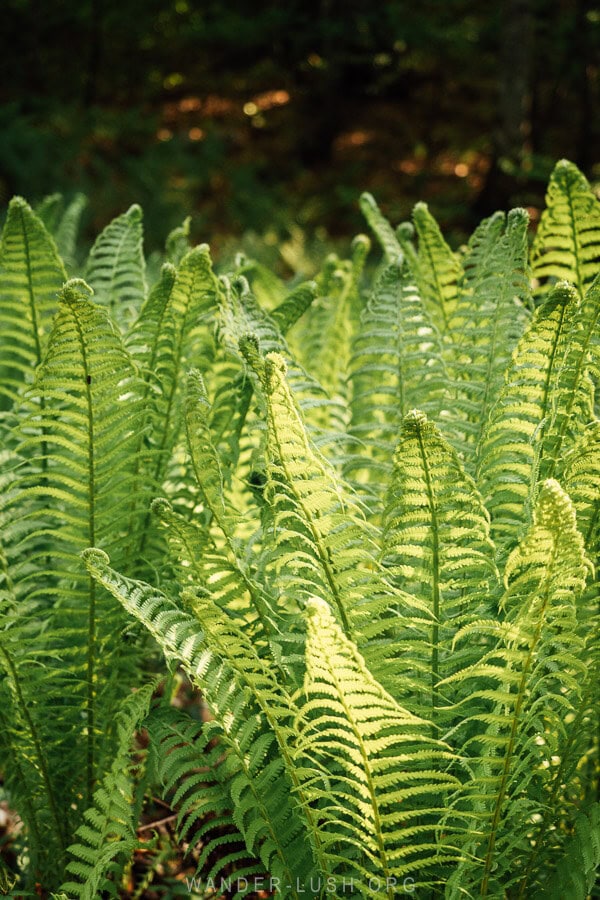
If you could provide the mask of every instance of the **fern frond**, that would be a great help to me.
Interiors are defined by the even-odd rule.
[[[299,808],[291,793],[299,794],[300,786],[291,756],[293,706],[271,666],[260,658],[250,638],[218,609],[209,597],[197,596],[194,603],[203,628],[201,632],[195,618],[181,611],[163,595],[143,584],[125,579],[109,568],[107,554],[91,549],[84,552],[85,562],[93,577],[116,597],[127,610],[142,621],[159,643],[168,661],[181,663],[191,679],[202,691],[219,727],[218,738],[227,754],[223,761],[235,823],[245,838],[248,851],[260,857],[265,869],[292,886],[292,897],[298,897],[293,885],[312,870],[314,852],[317,862],[322,862],[316,823],[310,807],[298,795]]]
[[[181,225],[173,229],[167,237],[165,244],[165,253],[167,261],[176,267],[191,248],[189,239],[190,237],[191,217],[187,216],[184,220]]]
[[[553,393],[551,415],[544,431],[544,440],[540,465],[540,478],[553,477],[562,477],[563,458],[580,435],[583,427],[593,418],[594,388],[600,381],[600,276],[598,276],[586,294],[576,316]]]
[[[56,668],[54,689],[69,697],[69,704],[59,703],[66,720],[56,740],[76,743],[76,722],[67,723],[70,715],[79,723],[83,707],[87,724],[85,746],[86,764],[79,769],[74,766],[65,781],[85,775],[89,801],[97,772],[100,734],[111,729],[97,720],[100,672],[104,673],[112,690],[127,690],[108,677],[122,649],[113,643],[114,655],[101,652],[108,637],[118,625],[115,615],[118,610],[106,596],[99,596],[94,582],[82,571],[78,554],[91,541],[107,546],[123,559],[125,531],[131,499],[132,461],[128,451],[137,438],[141,412],[136,400],[138,384],[132,363],[103,308],[92,303],[86,283],[72,279],[63,289],[43,365],[39,369],[20,427],[19,452],[30,459],[23,467],[6,502],[13,515],[8,528],[19,543],[19,552],[35,569],[22,573],[20,590],[33,602],[45,604],[50,644],[59,660],[66,653],[69,663]],[[82,748],[71,751],[79,758]]]
[[[23,199],[17,197],[11,201],[3,231],[0,252],[0,332],[2,336],[2,359],[0,365],[0,411],[10,408],[25,385],[31,382],[33,372],[43,359],[52,317],[57,307],[56,295],[66,278],[64,266],[58,255],[55,243],[40,220]]]
[[[544,793],[551,780],[551,758],[562,753],[570,713],[574,712],[586,674],[582,640],[577,631],[577,602],[583,590],[589,568],[571,501],[555,481],[547,480],[541,490],[529,532],[507,561],[505,575],[507,590],[502,605],[506,618],[504,623],[490,622],[487,627],[490,636],[497,635],[498,645],[478,663],[447,679],[473,684],[472,699],[482,698],[490,703],[489,713],[474,717],[489,727],[469,744],[477,758],[473,782],[466,785],[458,805],[465,803],[472,823],[466,851],[474,856],[459,867],[451,882],[457,891],[449,896],[496,896],[518,884],[532,850],[529,838],[535,817],[544,811]],[[472,640],[474,634],[487,628],[480,622],[464,628],[457,640]]]
[[[418,254],[415,275],[421,295],[432,319],[443,335],[448,334],[451,318],[455,311],[458,297],[458,286],[463,276],[462,266],[458,258],[451,250],[444,239],[440,229],[425,203],[417,203],[413,212],[413,219],[418,238]]]
[[[101,232],[90,251],[85,270],[85,278],[94,291],[98,302],[106,306],[113,317],[121,326],[129,324],[141,308],[146,296],[145,262],[143,252],[143,229],[141,208],[134,204],[127,212],[116,218]]]
[[[81,218],[88,202],[86,196],[77,192],[62,214],[53,232],[59,253],[68,269],[72,269],[76,260],[76,246]]]
[[[492,519],[492,535],[501,552],[514,546],[526,519],[528,506],[532,501],[544,432],[552,413],[556,387],[578,308],[578,298],[574,289],[565,283],[558,284],[537,312],[514,352],[511,365],[507,371],[506,380],[484,430],[478,456],[478,471],[477,482]]]
[[[318,286],[315,281],[307,281],[297,286],[281,303],[271,310],[271,316],[282,334],[285,335],[299,320],[311,306],[317,296]]]
[[[374,497],[369,505],[375,509],[388,485],[393,453],[403,416],[417,405],[434,418],[438,417],[447,386],[447,377],[442,359],[438,333],[432,325],[408,267],[393,261],[381,274],[362,316],[361,327],[355,338],[351,364],[352,394],[350,433],[357,442],[345,465],[345,474],[368,486]]]
[[[540,284],[538,293],[545,293],[555,281],[564,280],[572,282],[582,298],[597,273],[600,262],[600,204],[586,179],[573,163],[561,159],[556,166],[550,179],[546,200],[546,208],[542,214],[534,242],[531,255],[533,274]]]
[[[199,722],[183,712],[171,707],[155,709],[144,723],[150,737],[149,765],[153,763],[156,773],[155,780],[162,785],[162,793],[177,810],[177,828],[179,841],[193,847],[202,847],[197,867],[205,881],[217,880],[226,870],[232,882],[264,874],[264,868],[258,860],[252,860],[246,848],[244,838],[235,824],[231,806],[223,747],[219,742],[218,726],[210,722]]]
[[[391,225],[381,212],[373,196],[367,192],[361,195],[359,203],[361,211],[383,250],[386,263],[396,263],[402,260],[403,254],[401,246]]]
[[[61,890],[80,900],[93,900],[100,895],[115,898],[119,896],[120,878],[135,849],[139,846],[136,829],[143,797],[136,788],[139,775],[140,761],[132,758],[132,743],[134,731],[148,714],[155,683],[150,683],[125,700],[116,716],[116,746],[111,768],[94,793],[93,804],[83,813],[84,823],[75,833],[77,841],[68,848],[72,859],[65,869],[73,878],[62,885]]]
[[[394,468],[385,511],[382,546],[382,560],[397,583],[424,603],[432,614],[431,622],[422,622],[422,629],[414,628],[407,638],[406,653],[413,667],[415,687],[421,694],[413,706],[438,726],[448,718],[440,709],[452,701],[438,687],[439,681],[468,663],[464,656],[454,651],[454,638],[461,627],[493,612],[493,599],[499,595],[498,574],[495,567],[495,551],[489,535],[489,517],[474,483],[464,470],[455,452],[424,414],[414,409],[405,416],[399,442],[394,455]]]
[[[510,212],[506,220],[503,214],[497,214],[483,223],[475,234],[463,262],[465,273],[454,312],[448,321],[453,346],[447,350],[446,365],[450,380],[443,417],[444,428],[463,457],[468,471],[473,472],[475,452],[494,404],[503,385],[505,371],[510,362],[511,354],[529,323],[530,290],[529,285],[527,236],[528,216],[524,210],[516,209]]]
[[[308,802],[318,811],[321,837],[327,854],[331,857],[333,876],[355,878],[361,897],[395,897],[394,885],[414,872],[420,885],[427,883],[434,870],[444,865],[445,850],[439,843],[435,815],[443,806],[442,795],[458,785],[454,778],[443,771],[452,757],[445,745],[423,736],[428,724],[399,706],[372,676],[355,646],[345,637],[324,601],[314,598],[307,603],[308,625],[304,697],[296,723],[298,738],[296,753]]]

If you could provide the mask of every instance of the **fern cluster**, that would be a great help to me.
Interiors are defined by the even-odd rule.
[[[169,237],[163,262],[145,267],[139,207],[118,218],[98,237],[79,278],[66,279],[76,260],[72,223],[82,203],[61,213],[52,197],[35,213],[19,198],[8,209],[0,259],[1,384],[0,613],[0,774],[24,823],[22,880],[71,897],[118,896],[120,880],[140,839],[135,830],[149,785],[177,808],[180,840],[199,854],[199,879],[227,878],[240,898],[266,878],[286,898],[348,890],[361,897],[390,898],[413,891],[424,897],[589,897],[600,861],[599,748],[600,595],[595,570],[600,554],[600,436],[596,392],[600,368],[600,206],[586,180],[571,163],[560,162],[552,175],[545,209],[530,251],[526,211],[498,213],[481,223],[466,246],[453,253],[424,203],[395,230],[366,194],[360,204],[383,254],[377,266],[368,263],[369,239],[359,235],[347,261],[330,256],[312,282],[285,284],[257,263],[239,256],[230,272],[215,271],[207,245],[189,248],[189,222]],[[170,670],[182,669],[202,694],[210,713],[206,722],[153,697],[159,647]],[[142,747],[133,737],[142,726],[148,735]]]

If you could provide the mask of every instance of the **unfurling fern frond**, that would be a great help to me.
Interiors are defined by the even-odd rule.
[[[2,351],[0,359],[0,411],[10,408],[25,385],[30,384],[35,369],[43,360],[52,317],[57,307],[56,296],[66,278],[64,266],[58,255],[55,243],[40,220],[22,198],[15,198],[11,201],[3,232],[0,253],[0,330],[2,342]]]
[[[566,723],[578,704],[586,678],[582,639],[577,632],[577,603],[584,587],[589,566],[575,521],[575,513],[571,502],[555,480],[544,484],[535,508],[533,525],[507,562],[505,574],[507,589],[501,605],[505,613],[505,621],[476,622],[464,628],[456,642],[469,641],[483,632],[498,638],[497,648],[486,653],[480,662],[447,679],[472,685],[471,700],[486,700],[490,709],[475,716],[475,721],[488,727],[468,743],[475,777],[457,802],[465,811],[470,827],[465,849],[471,858],[460,866],[453,877],[451,897],[495,897],[519,884],[533,850],[530,838],[536,821],[544,821],[545,798],[553,788],[552,764],[563,753],[567,732]],[[537,835],[536,840],[544,842],[548,835]]]
[[[534,277],[540,282],[539,293],[547,291],[554,281],[566,280],[574,285],[582,298],[597,273],[600,262],[600,204],[587,180],[574,164],[564,160],[557,163],[550,180],[546,200],[547,207],[542,214],[532,249],[532,265]]]
[[[494,548],[489,535],[489,517],[474,483],[465,472],[455,452],[423,413],[414,410],[405,416],[394,458],[394,467],[385,510],[382,544],[382,560],[395,582],[426,605],[431,614],[431,621],[424,620],[407,634],[405,665],[413,670],[416,696],[411,699],[412,706],[439,727],[448,720],[449,696],[438,688],[439,681],[467,664],[480,650],[467,647],[467,655],[455,652],[453,644],[456,633],[466,624],[494,612],[499,590]]]
[[[92,288],[99,302],[107,307],[114,318],[120,325],[128,325],[141,307],[146,296],[145,262],[143,252],[143,232],[141,207],[133,205],[128,211],[115,219],[101,232],[91,249],[85,270],[85,278]]]
[[[155,684],[151,683],[125,699],[116,717],[116,744],[111,767],[94,793],[93,804],[83,814],[84,823],[75,834],[76,842],[68,848],[72,860],[65,867],[71,878],[60,887],[71,897],[81,900],[94,900],[99,896],[114,898],[120,897],[120,877],[140,842],[135,833],[144,798],[143,785],[139,770],[143,768],[143,761],[132,754],[133,732],[147,716]]]

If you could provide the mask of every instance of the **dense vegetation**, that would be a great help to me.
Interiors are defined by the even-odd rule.
[[[231,270],[216,272],[207,245],[189,245],[189,222],[169,234],[163,260],[144,258],[141,208],[134,206],[100,233],[82,267],[77,263],[76,226],[82,202],[50,197],[34,211],[20,197],[10,201],[0,252],[0,767],[5,797],[24,823],[0,848],[0,891],[21,897],[173,896],[190,893],[183,874],[196,872],[198,897],[225,878],[231,896],[259,896],[258,885],[287,897],[324,896],[345,884],[362,897],[590,897],[600,861],[599,680],[600,423],[595,392],[600,372],[600,205],[577,167],[563,161],[553,170],[544,213],[531,247],[523,208],[487,217],[460,250],[452,252],[425,204],[395,230],[368,194],[360,205],[382,253],[371,261],[368,237],[356,237],[349,260],[329,255],[314,281],[285,284],[271,270],[239,253]],[[150,826],[158,794],[177,814],[177,840]],[[183,678],[200,690],[202,701],[182,699]]]

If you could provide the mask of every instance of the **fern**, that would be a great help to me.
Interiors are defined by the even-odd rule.
[[[55,303],[55,295],[66,278],[64,267],[58,255],[52,238],[24,200],[15,197],[11,202],[3,233],[0,254],[0,326],[3,342],[2,361],[0,365],[0,411],[10,408],[35,369],[42,361]]]
[[[542,215],[532,250],[532,265],[534,277],[540,282],[539,291],[545,291],[556,280],[566,280],[572,283],[582,297],[596,275],[600,261],[600,205],[583,174],[570,162],[563,160],[556,165],[551,177],[546,198],[547,206]]]
[[[491,599],[498,596],[498,576],[494,561],[495,551],[489,536],[489,517],[473,481],[465,472],[456,454],[436,428],[421,412],[414,410],[406,415],[394,458],[394,468],[385,511],[382,547],[383,561],[396,582],[424,603],[431,612],[431,622],[423,621],[421,629],[414,629],[408,637],[405,652],[411,662],[416,690],[427,688],[426,698],[413,697],[413,708],[418,709],[437,726],[447,720],[448,695],[438,687],[443,678],[468,665],[469,657],[454,651],[454,639],[459,629],[492,611]]]
[[[134,205],[128,211],[111,222],[99,236],[91,249],[85,270],[86,279],[94,291],[98,301],[106,306],[119,323],[126,323],[131,320],[136,309],[140,308],[146,295],[145,266],[143,251],[142,213],[139,206]]]
[[[178,888],[162,868],[176,856],[202,880],[226,877],[236,898],[252,893],[254,877],[270,879],[289,897],[345,891],[379,899],[416,889],[425,897],[593,896],[598,857],[600,594],[593,563],[600,562],[600,444],[597,415],[599,289],[597,200],[576,168],[563,162],[555,171],[532,253],[527,252],[527,216],[521,209],[487,218],[456,254],[423,203],[395,231],[368,195],[360,203],[383,253],[379,262],[367,262],[368,240],[359,235],[348,258],[330,253],[312,282],[282,281],[255,250],[214,266],[208,246],[191,247],[189,219],[144,263],[141,210],[134,206],[99,235],[85,269],[97,293],[77,278],[67,282],[57,247],[77,266],[76,226],[83,200],[48,196],[35,213],[20,199],[10,205],[0,255],[3,352],[0,368],[0,772],[8,801],[24,823],[14,842],[21,868],[12,892],[84,897],[120,895],[145,867],[132,892]],[[203,694],[200,718],[173,678],[152,710],[149,705],[163,657]],[[147,793],[168,801],[177,827],[142,843],[152,824],[138,825]],[[302,241],[296,236],[279,251],[296,269],[308,267]]]
[[[92,900],[100,894],[110,897],[118,897],[119,877],[139,842],[135,833],[143,795],[136,799],[136,771],[140,764],[131,758],[131,745],[134,728],[148,715],[150,701],[155,685],[150,683],[125,701],[118,713],[116,727],[117,737],[115,755],[110,769],[95,792],[92,806],[83,813],[85,822],[74,835],[78,840],[68,849],[72,858],[65,869],[77,879],[65,882],[60,888],[71,896],[85,900]]]

